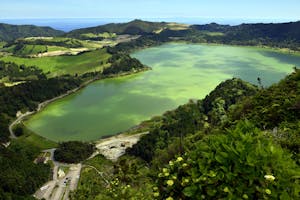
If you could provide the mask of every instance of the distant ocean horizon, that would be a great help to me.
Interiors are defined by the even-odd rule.
[[[34,18],[36,19],[0,19],[0,23],[4,23],[18,25],[30,25],[45,26],[49,26],[55,29],[64,31],[66,32],[77,29],[90,27],[102,25],[110,23],[121,23],[128,22],[134,20],[134,18],[73,18],[51,19],[40,19]],[[176,18],[140,18],[143,20],[148,21],[163,22],[161,21],[168,22],[174,22],[190,24],[206,24],[215,22],[215,23],[231,25],[238,25],[244,23],[277,23],[284,22],[297,21],[298,20],[286,19],[228,19],[224,18],[220,19],[216,18],[192,18],[178,17]]]

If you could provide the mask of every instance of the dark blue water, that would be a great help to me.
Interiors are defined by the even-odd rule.
[[[105,24],[110,23],[119,23],[128,22],[135,19],[131,18],[66,18],[64,19],[0,19],[0,23],[4,23],[20,25],[28,24],[32,25],[43,26],[49,26],[53,28],[67,32],[76,29],[96,26]],[[275,22],[273,23],[282,22],[286,22],[290,20],[283,20],[285,19],[280,20],[260,19],[225,19],[214,18],[216,19],[210,18],[182,18],[179,17],[175,18],[144,18],[141,20],[151,21],[155,21],[159,22],[163,21],[168,22],[174,22],[190,24],[205,24],[215,22],[221,24],[237,25],[243,23],[255,23],[262,22],[266,23]]]

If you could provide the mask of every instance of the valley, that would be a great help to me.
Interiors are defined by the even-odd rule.
[[[0,150],[0,199],[38,198],[53,199],[169,199],[215,199],[297,199],[299,195],[299,85],[300,41],[299,22],[268,24],[243,24],[235,26],[214,24],[190,25],[175,23],[134,20],[127,23],[115,23],[65,32],[46,27],[0,24]]]

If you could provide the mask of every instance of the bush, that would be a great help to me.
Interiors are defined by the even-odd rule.
[[[248,122],[242,122],[237,125],[235,129],[229,131],[225,134],[209,135],[195,144],[194,148],[183,156],[169,162],[169,165],[158,174],[157,188],[155,188],[154,195],[161,199],[169,197],[174,197],[184,199],[299,199],[299,193],[300,189],[299,180],[299,173],[300,169],[290,157],[289,153],[285,152],[281,147],[277,146],[258,129]]]
[[[23,128],[19,126],[17,127],[16,128],[14,132],[17,137],[21,136],[22,134],[23,136]]]

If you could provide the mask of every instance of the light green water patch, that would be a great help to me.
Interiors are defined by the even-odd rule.
[[[33,116],[26,123],[29,128],[39,134],[54,141],[73,140],[95,140],[103,136],[117,133],[125,130],[145,120],[185,103],[190,99],[201,99],[217,86],[220,82],[233,77],[239,77],[253,83],[257,83],[257,77],[261,78],[262,82],[266,86],[278,81],[291,71],[294,66],[300,64],[300,57],[286,54],[282,54],[268,50],[255,48],[226,46],[182,44],[171,43],[157,47],[146,49],[137,52],[131,55],[137,58],[143,63],[152,67],[152,70],[140,74],[98,81],[91,84],[79,92],[50,104],[41,112]]]

